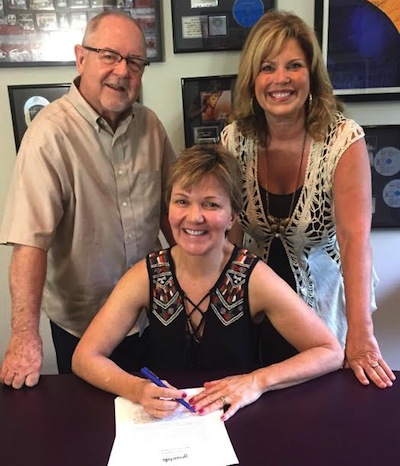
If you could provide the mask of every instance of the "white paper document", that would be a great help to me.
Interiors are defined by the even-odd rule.
[[[141,406],[121,397],[116,397],[115,403],[116,435],[109,460],[108,466],[130,466],[134,465],[147,466],[225,466],[239,464],[224,423],[221,419],[222,411],[217,411],[208,415],[202,416],[192,413],[181,405],[172,417],[162,420],[150,417]],[[186,389],[189,396],[193,395],[199,389]]]

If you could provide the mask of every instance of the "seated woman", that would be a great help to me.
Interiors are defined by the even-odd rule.
[[[241,408],[255,401],[265,392],[295,385],[337,369],[342,365],[344,354],[337,340],[312,309],[280,278],[262,261],[246,250],[238,248],[228,241],[227,235],[241,208],[241,171],[235,158],[221,146],[204,145],[187,148],[172,166],[167,194],[169,209],[169,220],[176,243],[174,247],[153,253],[126,272],[79,342],[73,357],[73,371],[85,380],[102,389],[142,404],[148,414],[161,418],[171,415],[179,405],[175,400],[186,396],[183,390],[159,387],[147,380],[124,371],[107,357],[134,325],[143,307],[148,310],[150,343],[146,363],[152,369],[162,368],[167,369],[229,369],[236,375],[204,383],[204,390],[189,401],[198,413],[203,414],[220,409],[226,402],[230,405],[222,417],[225,421]],[[266,314],[276,328],[300,352],[288,360],[266,367],[259,366],[257,326]]]

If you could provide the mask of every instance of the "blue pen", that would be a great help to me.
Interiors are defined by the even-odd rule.
[[[158,386],[161,387],[168,388],[159,378],[159,377],[154,374],[151,370],[146,367],[144,367],[140,369],[141,374]],[[184,399],[180,398],[175,400],[189,410],[194,413],[196,413],[195,409],[186,401]]]

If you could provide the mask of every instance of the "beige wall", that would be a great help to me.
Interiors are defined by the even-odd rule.
[[[173,54],[170,1],[162,0],[163,10],[165,61],[161,63],[152,63],[145,73],[143,85],[143,102],[155,111],[163,122],[177,152],[184,147],[181,87],[180,81],[182,77],[236,74],[239,52],[229,52]],[[376,332],[385,356],[393,368],[400,369],[400,353],[399,340],[400,316],[398,312],[400,299],[400,234],[398,230],[373,232],[371,236],[376,266],[381,279],[378,298],[380,310],[376,315]],[[1,145],[0,168],[0,216],[3,212],[8,184],[15,159],[15,150],[7,90],[7,85],[16,84],[55,83],[70,82],[75,75],[75,67],[48,67],[44,68],[0,68],[0,137]],[[0,247],[0,359],[3,356],[9,335],[10,319],[10,302],[7,277],[10,252],[8,247]],[[389,104],[362,104],[354,105],[349,108],[351,114],[363,124],[383,122],[400,123],[399,103]],[[300,15],[312,25],[313,21],[314,0],[277,0],[278,8],[291,10]],[[47,319],[42,318],[45,357],[42,373],[55,373],[54,353],[49,335]]]

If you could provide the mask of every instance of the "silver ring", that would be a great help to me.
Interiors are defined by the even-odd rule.
[[[377,361],[375,361],[372,365],[371,363],[371,368],[375,368],[379,366],[379,362]]]
[[[226,406],[228,404],[225,397],[223,396],[221,396],[220,399],[222,402],[223,406]]]

